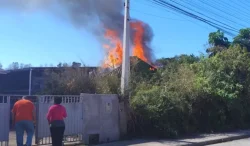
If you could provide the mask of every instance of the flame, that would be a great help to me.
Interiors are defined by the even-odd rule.
[[[104,62],[103,67],[107,68],[110,67],[114,68],[122,64],[122,46],[121,41],[118,36],[116,32],[112,30],[107,29],[105,34],[105,38],[109,41],[109,44],[105,44],[102,46],[106,49],[107,53],[107,56]]]
[[[109,42],[105,44],[104,43],[103,48],[105,48],[107,53],[106,57],[104,61],[103,67],[106,68],[110,68],[110,67],[114,68],[120,66],[122,63],[122,57],[123,53],[122,42],[118,35],[114,30],[106,29],[105,36],[103,37]],[[134,31],[133,42],[133,47],[132,52],[133,56],[135,56],[148,63],[151,64],[150,60],[146,57],[145,50],[143,44],[143,39],[144,31],[143,22],[133,22],[132,21],[131,26]]]
[[[154,71],[156,69],[154,67],[150,67],[149,69],[150,71]]]
[[[146,56],[145,53],[143,46],[143,36],[144,32],[143,23],[141,22],[133,22],[132,24],[131,22],[131,27],[135,30],[135,34],[133,42],[134,46],[133,51],[133,56],[136,56],[142,60],[149,63],[149,61]]]

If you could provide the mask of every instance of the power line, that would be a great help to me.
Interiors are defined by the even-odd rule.
[[[236,2],[240,2],[238,3],[234,2],[236,1],[231,0],[230,0],[234,7],[235,6],[240,6],[240,9],[238,10],[242,10],[240,11],[245,10],[247,11],[245,12],[249,12],[248,8],[249,9],[249,7],[248,7],[243,3],[244,1],[243,0],[239,1]],[[242,4],[244,5],[241,5]]]
[[[178,12],[182,14],[190,17],[195,19],[206,23],[218,29],[222,30],[230,35],[234,35],[233,34],[226,30],[223,29],[225,28],[220,28],[221,26],[215,23],[211,22],[196,15],[186,11],[182,9],[171,4],[164,1],[159,1],[153,0],[153,2],[162,6],[163,7],[172,9],[174,11]]]
[[[237,7],[235,10],[237,11],[235,11],[231,9],[231,13],[232,12],[234,13],[232,14],[229,13],[230,11],[229,12],[218,9],[218,7],[217,10],[219,10],[219,11],[231,16],[232,17],[233,17],[241,21],[243,21],[248,24],[250,23],[248,22],[250,21],[246,22],[237,16],[235,16],[235,12],[239,12],[238,11]],[[222,7],[223,5],[226,9],[230,9],[229,5],[230,6],[232,5],[230,5],[227,3],[228,4],[222,3],[219,1],[215,1],[218,3],[216,4],[221,4]],[[200,1],[201,3],[205,3],[206,4],[214,9],[216,9],[216,5],[217,6],[219,5],[210,4],[204,1]],[[244,13],[242,13],[240,12],[241,15],[246,15],[244,16],[250,17]],[[249,20],[250,20],[249,18],[248,21]]]
[[[209,9],[206,9],[206,7],[202,7],[199,5],[195,3],[189,2],[185,0],[180,0],[187,4],[191,6],[196,8],[200,8],[202,10],[206,10],[204,11],[209,12],[217,16],[219,16],[219,17],[231,22],[238,25],[242,27],[247,27],[242,24],[236,22],[224,16],[220,15],[220,13],[217,13]],[[227,15],[232,16],[230,15],[226,12],[223,11],[219,9],[215,9],[217,8],[206,3],[206,5],[214,9],[227,14]],[[201,0],[200,2],[202,2]]]
[[[231,31],[236,30],[237,32],[237,29],[236,29],[231,26],[229,26],[229,25],[219,21],[204,14],[200,12],[196,11],[181,4],[173,0],[169,0],[172,1],[174,3],[179,5],[185,8],[195,12],[199,14],[212,20],[217,22],[218,23],[219,23],[228,27],[228,30],[230,27],[230,30],[233,30]]]
[[[139,5],[143,4],[150,7],[155,7],[153,8],[159,9],[160,7],[156,5],[152,5],[148,3],[143,3],[146,1],[142,0],[144,2],[140,2],[140,3],[135,0],[136,1],[132,1],[134,2],[139,4]],[[165,11],[169,12],[171,11],[169,11],[165,9],[164,8]]]
[[[160,18],[172,20],[181,21],[190,21],[188,20],[184,20],[171,18],[160,16],[153,14],[149,13],[145,13],[145,12],[134,9],[130,9],[130,10],[141,13],[147,15]]]
[[[183,21],[187,21],[192,23],[207,30],[212,31],[210,30],[206,27],[203,26],[198,23],[196,23],[193,21],[186,18],[188,17],[182,17],[184,16],[180,15],[180,13],[173,11],[168,11],[167,9],[163,8],[161,7],[163,6],[155,5],[151,5],[147,3],[145,3],[145,0],[141,0],[142,2],[139,3],[138,1],[141,1],[139,0],[137,1],[132,1],[134,2],[141,5],[141,4],[155,8],[158,10],[161,9],[165,11],[173,14],[184,19]],[[162,17],[161,15],[160,17]]]
[[[235,36],[235,34],[231,32],[238,32],[238,30],[224,23],[219,21],[212,18],[215,22],[212,21],[207,19],[188,11],[181,8],[175,5],[165,1],[166,0],[147,0],[156,5],[158,5],[167,9],[169,9],[182,14],[186,16],[190,17],[205,23],[220,30],[221,30],[231,36]],[[203,14],[198,12],[198,14],[200,14],[205,15]],[[175,3],[179,5],[179,3],[173,2]],[[172,0],[170,1],[174,2]],[[206,15],[205,17],[207,17]],[[191,10],[192,12],[192,9]]]

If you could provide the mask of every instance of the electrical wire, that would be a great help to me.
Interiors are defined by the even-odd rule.
[[[236,30],[236,31],[238,30],[233,27],[225,23],[215,19],[200,12],[196,11],[193,9],[186,7],[188,6],[182,5],[182,4],[177,2],[174,0],[169,0],[176,4],[181,6],[189,10],[197,13],[212,20],[223,25],[227,26],[229,30],[229,28],[232,30]]]
[[[209,31],[211,31],[211,30],[204,26],[199,24],[200,23],[195,23],[194,21],[187,19],[189,17],[185,17],[179,13],[174,11],[168,11],[168,10],[163,8],[163,9],[162,8],[161,6],[155,5],[151,5],[148,3],[146,2],[148,1],[142,0],[141,1],[139,0],[136,1],[131,1],[134,2],[140,5],[142,4],[143,5],[148,6],[152,8],[156,8],[157,10],[161,9],[167,12],[170,13],[171,13],[183,19],[183,21],[187,21],[192,23]],[[152,16],[154,15],[149,14]],[[161,15],[159,18],[162,17]],[[141,2],[139,3],[138,1],[139,1]]]
[[[192,7],[199,8],[199,9],[204,11],[205,10],[207,12],[214,14],[215,16],[219,16],[219,17],[228,21],[237,25],[241,27],[246,27],[246,26],[238,22],[236,22],[231,19],[230,19],[227,17],[220,15],[222,13],[217,13],[213,11],[212,10],[207,8],[208,7],[202,7],[193,1],[181,0],[179,1],[181,1]],[[228,13],[221,10],[219,9],[215,9],[217,8],[208,4],[205,4],[208,6],[214,9],[214,10],[218,10],[216,11],[222,12],[230,16],[233,16],[229,14]],[[201,1],[200,1],[198,2],[203,2]]]
[[[180,21],[188,21],[190,20],[185,20],[177,19],[166,17],[161,16],[150,13],[146,13],[142,11],[134,9],[129,8],[131,9],[130,10],[141,13],[147,15],[149,15],[155,17],[166,19]]]
[[[234,32],[235,33],[236,31],[238,34],[238,30],[235,28],[224,23],[199,12],[195,11],[198,14],[194,14],[193,12],[194,10],[187,7],[181,4],[171,0],[169,0],[173,3],[168,2],[164,0],[147,0],[153,4],[160,6],[164,8],[169,9],[176,12],[180,13],[184,15],[195,19],[203,22],[211,26],[216,28],[217,29],[221,30],[225,33],[226,33],[231,36],[235,36]],[[189,10],[190,11],[188,11],[184,9],[179,7],[180,5],[181,6]],[[199,14],[203,16],[204,17],[199,16]],[[176,4],[171,4],[174,3]],[[208,18],[203,18],[206,17]],[[177,6],[178,4],[179,6]],[[210,19],[212,20],[209,20]]]

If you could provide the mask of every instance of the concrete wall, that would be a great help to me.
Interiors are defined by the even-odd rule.
[[[91,135],[96,135],[99,137],[98,140],[99,143],[104,143],[119,140],[120,136],[119,119],[119,101],[117,95],[91,94],[81,94],[81,95],[83,102],[83,123],[84,121],[83,128],[83,142],[86,144],[91,144]]]

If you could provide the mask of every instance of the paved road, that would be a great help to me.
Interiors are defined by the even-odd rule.
[[[208,146],[250,146],[250,138],[246,139],[244,139],[232,141],[230,142],[222,143],[211,145]]]

